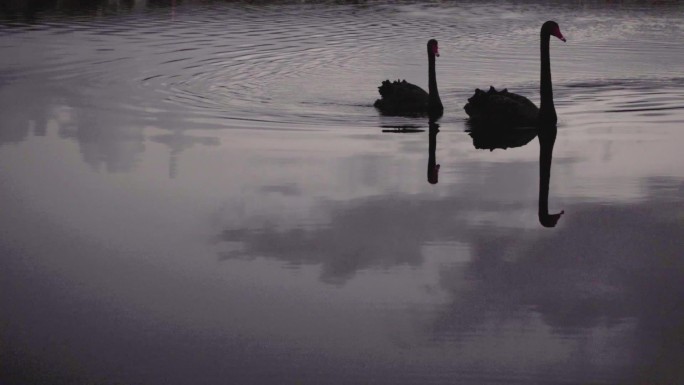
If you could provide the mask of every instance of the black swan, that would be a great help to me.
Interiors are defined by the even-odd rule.
[[[381,98],[375,101],[374,106],[384,115],[413,116],[429,114],[432,117],[441,116],[443,110],[443,106],[438,92],[437,85],[435,67],[435,57],[439,55],[437,39],[430,39],[427,44],[428,66],[429,64],[428,82],[429,92],[425,91],[421,88],[404,80],[391,82],[388,80],[383,81],[381,86],[378,88]]]
[[[557,118],[553,102],[553,98],[549,48],[550,36],[552,35],[565,42],[566,40],[561,33],[558,24],[553,21],[548,21],[543,24],[540,34],[541,67],[540,86],[540,97],[541,101],[540,108],[536,107],[533,102],[523,96],[508,92],[507,89],[498,92],[493,86],[487,92],[476,88],[475,94],[470,98],[464,108],[474,126],[481,125],[496,127],[514,127],[556,124]]]

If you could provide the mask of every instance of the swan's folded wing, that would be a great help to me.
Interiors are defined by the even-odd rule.
[[[427,110],[429,94],[421,88],[404,80],[391,82],[387,81],[383,82],[379,89],[381,96],[374,104],[376,108],[380,109],[383,113],[393,115],[411,115],[425,113]]]
[[[468,99],[468,103],[464,107],[465,111],[470,117],[472,121],[486,125],[496,127],[506,127],[531,125],[535,123],[538,113],[538,108],[530,100],[523,96],[511,93],[506,90],[498,91],[491,86],[487,92],[477,89],[472,97]]]
[[[507,96],[513,101],[519,104],[521,108],[533,110],[538,110],[535,104],[527,98],[521,95],[520,95],[513,93],[507,93]]]

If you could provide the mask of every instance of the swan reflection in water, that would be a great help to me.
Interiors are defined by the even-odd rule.
[[[555,227],[560,218],[564,214],[563,210],[555,214],[549,214],[548,203],[551,167],[553,150],[557,134],[557,128],[555,124],[550,124],[539,128],[538,136],[540,146],[539,167],[539,189],[538,212],[538,216],[540,224],[545,227]]]
[[[466,123],[467,127],[466,131],[472,139],[473,146],[477,149],[487,149],[491,151],[495,149],[506,149],[510,148],[521,147],[531,142],[537,135],[538,131],[538,127],[521,127],[517,128],[499,127],[494,127],[490,126],[484,127],[470,121]]]
[[[538,215],[540,224],[545,227],[555,227],[564,211],[554,214],[549,214],[548,203],[552,155],[557,133],[557,126],[553,124],[547,124],[534,128],[515,130],[473,131],[468,133],[473,139],[473,146],[478,149],[488,149],[492,151],[496,148],[504,149],[515,147],[521,147],[529,143],[537,135],[540,145],[539,166],[539,190]],[[435,166],[434,150],[436,146],[436,134],[438,130],[433,134],[432,123],[430,129],[430,156],[428,164],[428,180],[431,184],[431,167]],[[436,173],[439,169],[439,164],[436,169],[433,183],[437,183]]]
[[[436,163],[436,153],[437,135],[439,132],[439,125],[434,120],[430,120],[429,125],[429,151],[427,171],[427,179],[430,184],[437,184],[438,182],[439,173],[440,165]]]

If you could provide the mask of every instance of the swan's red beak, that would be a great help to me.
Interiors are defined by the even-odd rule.
[[[566,42],[566,38],[563,36],[558,27],[557,27],[552,31],[552,35],[556,37],[561,40],[561,41]]]
[[[433,49],[433,52],[436,57],[439,57],[440,56],[439,51],[439,49],[437,45],[435,45]]]

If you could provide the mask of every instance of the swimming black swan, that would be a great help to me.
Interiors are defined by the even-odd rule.
[[[441,116],[443,110],[443,106],[438,92],[436,79],[435,64],[435,57],[439,55],[437,39],[430,39],[427,44],[427,49],[429,70],[428,83],[429,93],[425,91],[421,88],[404,80],[391,82],[388,80],[383,81],[381,86],[378,88],[381,98],[375,101],[374,106],[384,115],[412,116],[429,114],[432,117]]]
[[[553,102],[552,82],[551,77],[549,49],[550,36],[552,35],[565,42],[566,40],[561,33],[558,24],[553,21],[547,21],[542,26],[540,36],[541,65],[540,88],[540,95],[541,103],[539,109],[526,97],[509,92],[505,89],[499,92],[492,87],[487,91],[476,89],[475,94],[470,98],[464,108],[472,123],[476,125],[483,125],[495,127],[513,127],[556,124],[557,118]]]

